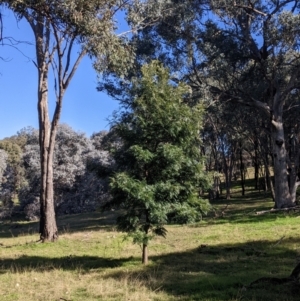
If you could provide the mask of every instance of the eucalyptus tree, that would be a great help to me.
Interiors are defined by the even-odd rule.
[[[289,172],[287,168],[288,160],[285,133],[285,125],[284,112],[299,107],[298,89],[300,88],[300,62],[299,49],[300,35],[299,20],[300,1],[211,1],[212,7],[223,27],[217,25],[212,33],[217,36],[231,36],[240,46],[242,59],[236,60],[234,67],[230,58],[223,53],[222,62],[214,61],[218,68],[224,70],[231,75],[231,83],[220,87],[217,94],[223,99],[235,101],[258,108],[266,119],[270,120],[270,130],[272,139],[275,185],[275,207],[280,208],[294,205],[295,199],[295,188],[297,184],[296,177],[298,167],[295,161],[291,164]],[[288,172],[292,180],[289,187],[288,178]],[[218,76],[216,71],[214,76]]]
[[[78,1],[74,0],[60,1],[48,1],[8,0],[0,2],[0,4],[6,6],[14,11],[18,17],[26,19],[30,26],[34,35],[36,59],[34,63],[37,69],[38,77],[38,86],[37,90],[41,176],[40,207],[41,212],[40,223],[40,236],[42,241],[55,241],[58,237],[54,208],[53,177],[53,157],[57,128],[62,108],[63,97],[81,61],[86,54],[97,57],[95,65],[101,72],[108,64],[115,69],[121,70],[129,64],[131,52],[130,47],[126,47],[126,39],[115,34],[116,26],[116,14],[121,10],[130,9],[129,15],[134,26],[134,17],[139,9],[143,9],[145,2],[108,0]],[[49,89],[49,73],[52,68],[54,76],[55,107],[53,117],[49,117],[48,93]],[[142,24],[142,19],[137,20]]]
[[[118,228],[132,236],[135,242],[142,245],[142,261],[145,265],[148,261],[148,243],[154,235],[166,236],[165,224],[171,221],[183,223],[192,222],[200,219],[202,214],[206,212],[209,206],[199,195],[200,190],[208,187],[208,178],[204,170],[204,160],[200,153],[201,142],[199,136],[202,125],[203,108],[199,105],[192,107],[188,106],[185,101],[189,94],[189,87],[181,83],[171,83],[169,71],[163,67],[157,60],[142,67],[142,77],[137,83],[137,93],[132,102],[130,108],[118,116],[113,126],[114,130],[121,139],[121,147],[117,148],[114,155],[117,170],[111,178],[111,187],[112,201],[106,205],[112,207],[117,206],[122,208],[123,213],[117,220]]]
[[[298,184],[297,177],[297,171],[299,167],[299,160],[295,153],[299,141],[294,134],[294,130],[288,135],[294,137],[293,143],[297,146],[291,160],[287,155],[285,116],[299,105],[300,60],[299,55],[299,16],[300,4],[298,0],[265,1],[261,0],[246,1],[222,0],[200,1],[188,1],[193,10],[188,11],[184,10],[178,17],[166,18],[151,29],[140,33],[141,39],[155,48],[154,52],[162,57],[165,64],[169,65],[178,70],[179,76],[193,88],[195,99],[199,97],[206,98],[212,105],[231,101],[256,108],[261,115],[268,123],[269,131],[272,142],[272,152],[275,183],[275,206],[279,208],[294,205],[296,188]],[[181,4],[173,1],[173,5],[182,8]],[[208,14],[203,14],[206,8],[211,10]],[[170,49],[171,56],[166,53]],[[288,179],[288,173],[291,179],[289,183]]]

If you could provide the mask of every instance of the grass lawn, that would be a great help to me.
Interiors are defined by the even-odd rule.
[[[124,234],[116,232],[114,226],[115,213],[95,213],[65,216],[58,219],[60,234],[58,243],[38,243],[37,222],[1,222],[0,228],[0,301],[66,300],[70,301],[123,300],[138,301],[157,300],[165,301],[174,300],[219,300],[258,300],[269,301],[300,300],[300,282],[277,285],[269,282],[256,284],[251,288],[246,287],[253,281],[261,277],[287,277],[300,260],[300,214],[296,212],[259,215],[254,214],[256,210],[270,209],[273,205],[268,196],[251,190],[242,198],[237,189],[230,200],[218,200],[213,205],[215,210],[200,223],[191,225],[171,225],[167,227],[168,234],[166,239],[158,237],[151,242],[149,249],[150,263],[146,266],[141,265],[141,248],[124,239]]]

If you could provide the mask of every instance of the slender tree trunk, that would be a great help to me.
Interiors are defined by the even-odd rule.
[[[255,189],[258,190],[259,188],[259,166],[258,149],[258,143],[257,139],[254,143],[254,173],[255,185]]]
[[[273,152],[270,153],[271,148],[272,150],[272,137],[270,134],[267,138],[267,142],[264,146],[264,151],[262,151],[265,155],[262,157],[263,159],[264,164],[265,168],[265,172],[268,186],[270,190],[273,202],[275,203],[275,192],[274,181],[271,175],[270,169],[270,165],[274,167],[274,157]],[[270,132],[272,132],[272,126],[270,123]],[[269,160],[269,159],[271,158],[271,164]]]
[[[267,152],[265,155],[265,169],[264,173],[265,183],[265,191],[268,191],[271,186],[270,185],[270,181],[272,180],[270,175],[269,166],[269,160]]]
[[[143,244],[142,247],[142,263],[145,265],[149,264],[148,263],[148,246],[147,244]]]
[[[226,196],[226,198],[228,201],[231,197],[230,193],[231,187],[231,178],[229,174],[230,173],[229,171],[229,167],[228,169],[227,162],[224,167],[225,179]]]
[[[231,187],[232,175],[235,159],[235,155],[234,150],[231,150],[230,158],[227,159],[225,154],[223,152],[224,164],[225,181],[226,193],[226,199],[230,199],[231,197]]]
[[[265,170],[265,178],[267,182],[267,186],[270,190],[272,198],[272,199],[275,203],[275,190],[273,182],[270,171],[268,156],[268,154],[267,153],[263,159]]]
[[[239,150],[240,167],[241,180],[242,194],[243,197],[245,194],[245,165],[243,161],[243,152],[241,142],[239,146],[240,147]]]
[[[290,169],[289,176],[289,189],[291,197],[292,202],[295,203],[296,201],[296,197],[297,189],[300,184],[300,182],[298,180],[298,176],[296,170],[297,169],[296,166],[292,166]]]
[[[142,249],[142,264],[147,265],[148,263],[148,236],[147,238],[149,231],[150,226],[149,215],[149,211],[150,210],[146,209],[145,214],[145,218],[146,222],[144,228],[144,229],[146,236],[144,242],[143,240]]]
[[[214,184],[213,182],[214,197],[215,199],[219,199],[220,197],[220,176],[218,172],[215,172],[215,174],[213,178]]]

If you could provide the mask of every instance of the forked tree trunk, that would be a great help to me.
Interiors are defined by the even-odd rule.
[[[86,49],[82,49],[77,56],[74,64],[71,64],[71,54],[76,37],[76,33],[70,34],[61,30],[55,25],[53,25],[52,20],[41,15],[38,15],[34,17],[26,13],[24,15],[29,23],[35,35],[37,61],[36,66],[38,70],[38,105],[39,127],[40,158],[41,172],[40,207],[40,237],[42,241],[53,241],[57,240],[58,236],[55,214],[55,209],[53,183],[53,159],[57,128],[61,113],[63,96],[81,61],[86,53]],[[52,122],[49,117],[48,100],[48,76],[50,63],[55,66],[56,74],[56,104]],[[51,33],[55,42],[50,51],[50,47]]]
[[[54,241],[58,239],[58,234],[55,215],[53,183],[53,163],[54,147],[57,124],[51,124],[49,117],[48,102],[48,68],[45,63],[42,67],[42,72],[39,72],[39,78],[38,105],[39,127],[40,160],[41,170],[40,206],[40,228],[39,230],[41,241]]]
[[[39,15],[35,24],[31,19],[28,20],[34,32],[36,41],[36,50],[38,74],[38,108],[39,130],[40,159],[41,173],[40,204],[40,226],[39,230],[41,241],[55,241],[58,237],[58,233],[55,215],[53,181],[53,161],[56,133],[62,105],[62,99],[65,91],[62,87],[61,80],[60,82],[59,97],[56,102],[55,110],[52,122],[50,121],[48,103],[48,77],[50,56],[49,52],[50,36],[50,23],[43,17]]]
[[[54,114],[56,122],[50,122],[48,114],[48,99],[43,95],[39,101],[38,108],[40,125],[39,126],[40,151],[41,177],[40,202],[40,237],[42,241],[54,241],[58,239],[58,232],[56,223],[54,198],[53,179],[53,163],[55,140],[59,117],[61,108],[59,110],[58,114]]]
[[[76,56],[74,63],[71,62],[72,54],[75,41],[80,36],[76,26],[64,24],[61,27],[59,21],[52,17],[52,13],[51,3],[46,2],[44,6],[40,8],[36,11],[29,8],[21,11],[21,15],[23,15],[31,26],[35,39],[36,61],[35,65],[38,70],[38,108],[39,130],[40,157],[41,175],[40,204],[40,236],[43,241],[55,241],[58,237],[54,206],[53,175],[53,163],[54,149],[57,129],[62,107],[63,96],[81,61],[87,52],[87,49],[82,48]],[[49,118],[48,99],[48,78],[49,68],[52,64],[55,80],[56,105],[52,120]]]
[[[40,15],[34,23],[32,19],[28,19],[34,33],[36,42],[36,50],[38,74],[38,108],[39,130],[40,158],[41,173],[40,204],[40,237],[42,241],[55,241],[58,237],[54,206],[53,194],[53,145],[54,141],[51,142],[52,134],[51,122],[49,118],[48,101],[48,79],[49,65],[48,61],[49,57],[50,29],[50,24],[42,17]]]

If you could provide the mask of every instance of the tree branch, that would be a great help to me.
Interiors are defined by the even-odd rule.
[[[69,75],[64,82],[64,88],[66,89],[68,86],[76,71],[80,63],[83,58],[87,53],[87,50],[85,49],[83,49],[77,58],[76,62],[75,62],[71,71]]]
[[[236,4],[232,5],[235,7],[246,9],[244,10],[248,9],[256,13],[265,16],[263,17],[267,17],[269,15],[265,13],[254,8],[254,6],[248,6]]]

